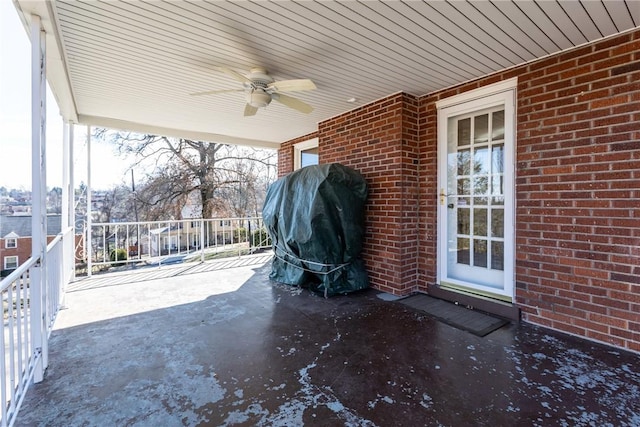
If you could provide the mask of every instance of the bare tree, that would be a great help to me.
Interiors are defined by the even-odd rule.
[[[132,221],[133,219],[131,190],[125,185],[113,186],[110,190],[105,191],[97,207],[95,215],[98,222],[111,222],[115,220],[122,221]],[[98,199],[95,195],[94,198]]]
[[[62,210],[62,189],[59,187],[54,187],[47,193],[47,212],[57,214],[61,214]]]
[[[271,169],[275,169],[275,152],[271,150],[263,150],[247,148],[212,142],[200,141],[154,135],[147,135],[98,129],[94,135],[100,139],[116,144],[120,153],[134,157],[133,169],[145,171],[146,175],[135,194],[136,202],[141,214],[147,220],[176,218],[181,218],[181,209],[186,204],[190,194],[198,193],[202,209],[203,218],[211,218],[218,215],[254,211],[255,197],[250,195],[250,188],[257,181],[256,177],[262,173],[271,176]],[[242,205],[249,199],[254,200],[251,208]]]

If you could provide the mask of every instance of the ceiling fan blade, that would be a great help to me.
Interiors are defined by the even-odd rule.
[[[274,93],[271,98],[275,100],[286,106],[306,114],[310,113],[314,110],[312,106],[298,99],[284,94]]]
[[[296,79],[292,80],[288,80],[276,81],[268,84],[267,88],[274,89],[279,92],[296,91],[300,91],[315,90],[316,88],[315,84],[311,80],[307,79]]]
[[[252,81],[245,76],[231,69],[224,67],[216,67],[218,71],[222,72],[232,77],[238,81],[245,83],[252,84]]]
[[[226,90],[214,90],[199,92],[188,94],[191,96],[198,96],[214,94],[222,93],[237,92],[242,92],[245,90],[243,89],[230,89]]]
[[[244,112],[244,116],[246,117],[250,116],[254,116],[258,110],[258,108],[254,107],[247,103],[245,106]]]

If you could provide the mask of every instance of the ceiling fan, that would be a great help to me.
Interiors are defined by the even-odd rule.
[[[247,76],[225,67],[216,67],[218,71],[223,72],[242,83],[243,89],[214,90],[201,92],[191,93],[192,96],[197,96],[231,92],[245,92],[246,98],[246,104],[244,112],[244,116],[254,116],[259,108],[266,107],[273,100],[298,111],[307,114],[313,111],[313,107],[299,99],[283,94],[282,92],[304,91],[317,89],[315,85],[310,79],[300,79],[276,81],[267,73],[267,70],[261,67],[252,67],[248,76]]]

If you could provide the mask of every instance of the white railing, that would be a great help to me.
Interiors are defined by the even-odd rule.
[[[245,218],[226,218],[131,222],[93,223],[91,227],[91,246],[90,266],[108,265],[113,266],[120,264],[145,262],[155,264],[169,263],[184,260],[197,260],[198,256],[202,261],[211,256],[215,256],[223,252],[238,253],[251,253],[257,250],[271,247],[271,243],[261,217],[249,217]]]
[[[74,269],[74,229],[70,227],[48,244],[45,259],[31,258],[21,265],[7,277],[0,282],[3,308],[3,330],[0,336],[0,344],[4,361],[0,367],[0,398],[2,399],[1,426],[11,426],[14,422],[25,394],[32,381],[40,382],[48,363],[47,342],[62,301],[66,284],[70,282]]]
[[[75,268],[75,259],[74,255],[75,249],[75,237],[73,233],[73,228],[69,227],[65,232],[60,234],[52,241],[47,245],[47,261],[46,265],[47,277],[47,289],[46,293],[47,297],[46,316],[48,334],[50,334],[58,312],[62,304],[66,286],[72,279]]]

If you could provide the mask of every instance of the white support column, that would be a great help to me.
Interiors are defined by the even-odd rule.
[[[69,123],[69,152],[68,156],[69,160],[68,169],[68,207],[69,225],[75,227],[75,187],[74,154],[74,150],[75,126],[73,123]],[[75,236],[75,229],[74,234]]]
[[[204,218],[201,218],[200,223],[200,242],[201,258],[201,262],[205,262],[205,248],[204,244],[205,234],[205,223]]]
[[[31,80],[32,148],[32,256],[40,258],[46,250],[46,145],[45,141],[46,135],[46,86],[45,73],[44,34],[41,30],[39,16],[32,15],[31,30],[32,58]]]
[[[61,224],[61,229],[64,230],[70,226],[69,203],[70,192],[69,189],[69,181],[70,179],[69,172],[71,160],[70,159],[70,130],[72,126],[69,122],[63,122],[63,154],[62,177],[62,201]]]
[[[46,323],[46,286],[47,282],[46,269],[46,248],[47,244],[46,213],[46,67],[45,34],[42,28],[40,17],[35,15],[31,15],[30,37],[31,41],[31,95],[32,137],[32,256],[40,260],[33,270],[30,285],[30,306],[32,327],[31,331],[32,349],[35,355],[38,351],[41,355],[35,368],[34,377],[34,382],[41,382],[48,363],[48,353]]]
[[[63,125],[63,165],[62,176],[63,180],[62,203],[62,225],[61,229],[64,231],[69,227],[75,227],[74,191],[73,176],[73,149],[74,127],[73,123],[66,121]],[[75,228],[69,238],[73,239],[73,244],[62,246],[65,248],[73,248],[66,250],[63,255],[64,272],[72,271],[70,280],[74,280],[75,266]]]
[[[71,281],[75,280],[76,248],[76,229],[75,194],[74,157],[74,151],[75,125],[70,122],[69,125],[69,140],[68,151],[69,149],[68,157],[69,161],[68,168],[68,199],[67,201],[68,205],[67,210],[69,226],[73,227],[72,237],[73,241],[71,254],[67,254],[68,257],[71,264]]]
[[[91,126],[88,125],[86,138],[87,146],[87,186],[86,190],[87,192],[86,196],[87,204],[86,210],[87,214],[87,228],[85,248],[87,259],[87,277],[92,277],[92,202],[91,194],[92,190],[91,183]]]

